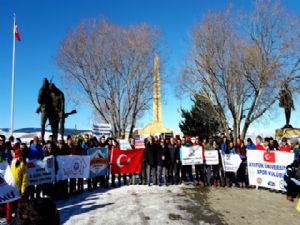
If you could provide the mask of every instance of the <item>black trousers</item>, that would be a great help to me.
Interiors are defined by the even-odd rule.
[[[237,182],[245,183],[246,181],[246,163],[242,162],[240,165],[239,169],[237,171]]]
[[[212,166],[213,170],[213,179],[218,180],[220,180],[220,169],[219,165],[214,165]]]
[[[184,182],[188,181],[187,178],[186,174],[188,174],[189,180],[190,182],[194,182],[193,181],[192,166],[190,165],[183,165],[181,166],[182,176],[182,181],[186,181]]]
[[[206,182],[204,181],[206,181],[205,176],[205,165],[195,165],[196,179],[198,181]]]
[[[71,178],[69,181],[69,194],[75,194],[76,192],[76,178]]]
[[[178,184],[180,181],[180,168],[179,164],[173,163],[169,165],[168,175],[169,183],[172,184]]]
[[[297,196],[300,192],[300,186],[298,185],[289,178],[286,178],[285,180],[287,184],[285,187],[287,191],[287,196],[292,196],[293,198],[297,197]]]

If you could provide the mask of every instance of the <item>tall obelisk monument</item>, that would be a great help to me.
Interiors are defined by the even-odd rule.
[[[153,122],[148,124],[143,128],[141,129],[137,129],[134,133],[135,135],[139,134],[152,135],[159,135],[163,133],[169,132],[176,133],[170,129],[166,128],[163,126],[162,115],[161,92],[160,83],[159,62],[159,56],[155,53],[154,60],[154,69],[153,73],[154,77],[153,88]]]
[[[154,76],[153,95],[153,120],[154,124],[161,124],[162,126],[162,109],[161,104],[160,83],[159,64],[159,57],[156,53],[155,55],[154,60]]]

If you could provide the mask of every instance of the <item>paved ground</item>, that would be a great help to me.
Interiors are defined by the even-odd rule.
[[[231,188],[210,188],[206,195],[207,203],[210,209],[216,212],[220,215],[222,220],[231,225],[238,224],[273,225],[300,225],[300,213],[295,208],[298,200],[294,202],[290,202],[286,200],[286,195],[268,191],[270,190],[243,189]]]
[[[84,192],[83,194],[58,202],[61,216],[61,224],[79,225],[92,224],[181,224],[216,224],[220,225],[225,224],[263,224],[271,225],[300,224],[300,214],[295,209],[296,202],[291,203],[286,200],[285,195],[278,193],[272,193],[266,190],[245,189],[231,188],[201,188],[183,185],[178,186],[160,187],[136,186],[124,186],[120,188],[112,189],[101,189],[91,192]]]

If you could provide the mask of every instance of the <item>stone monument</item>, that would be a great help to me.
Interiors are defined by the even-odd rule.
[[[153,95],[153,122],[148,124],[142,129],[137,129],[134,133],[134,135],[151,135],[153,136],[158,135],[162,133],[168,133],[177,134],[177,132],[163,126],[162,113],[161,92],[160,84],[159,63],[159,58],[157,54],[156,54],[154,58],[154,74]]]

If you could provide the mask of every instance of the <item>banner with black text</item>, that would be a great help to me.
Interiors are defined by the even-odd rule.
[[[55,180],[55,172],[54,163],[55,159],[54,156],[49,156],[47,157],[46,157],[42,160],[33,160],[29,161],[26,165],[27,169],[27,186],[46,183],[53,183]]]
[[[294,154],[286,152],[270,152],[259,150],[248,150],[247,153],[248,173],[249,181],[250,185],[254,185],[278,190],[285,190],[284,186],[284,182],[283,178],[286,171],[286,166],[292,163],[294,159]]]

